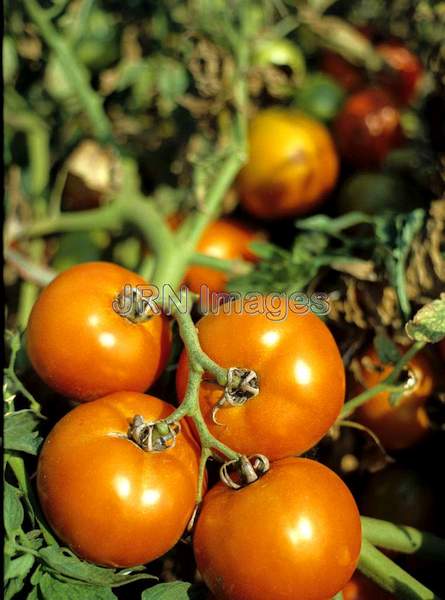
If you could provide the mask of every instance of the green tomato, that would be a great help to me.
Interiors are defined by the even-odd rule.
[[[302,85],[297,91],[295,95],[295,102],[296,106],[308,114],[322,121],[330,121],[337,115],[345,99],[345,90],[339,85],[329,76],[321,73],[315,73],[307,76]]]
[[[257,44],[254,52],[253,63],[259,66],[264,67],[271,65],[282,67],[289,67],[292,72],[294,81],[299,82],[304,78],[306,70],[304,55],[296,45],[287,39],[262,39]]]
[[[419,197],[417,191],[410,189],[400,177],[385,173],[361,172],[347,179],[341,188],[337,203],[337,209],[340,214],[356,211],[371,215],[377,215],[386,212],[407,212],[419,205]]]

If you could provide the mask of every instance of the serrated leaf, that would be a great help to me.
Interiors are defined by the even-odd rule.
[[[61,582],[47,573],[44,573],[39,582],[39,588],[44,599],[47,600],[115,600],[116,596],[109,587],[104,587],[94,586],[76,583]]]
[[[141,600],[204,600],[207,596],[208,592],[204,586],[198,585],[193,585],[187,582],[176,581],[174,582],[159,584],[142,592]]]
[[[36,428],[40,420],[39,416],[33,410],[22,410],[5,416],[4,423],[4,444],[6,450],[19,451],[31,454],[36,455],[43,439],[36,430]]]
[[[153,575],[137,572],[144,568],[140,567],[118,571],[94,565],[81,560],[66,548],[52,546],[41,549],[39,554],[49,568],[60,575],[93,585],[104,586],[116,586],[142,579],[157,579]]]
[[[13,538],[15,533],[20,529],[24,518],[24,510],[20,498],[21,494],[19,490],[5,481],[4,494],[4,525],[6,533],[9,537]]]
[[[25,579],[25,578],[33,567],[35,560],[34,556],[30,554],[25,554],[21,556],[10,561],[5,572],[5,580],[14,579]]]
[[[440,298],[422,307],[406,325],[405,330],[410,339],[421,342],[436,343],[445,337],[445,294]]]
[[[383,334],[377,334],[374,339],[374,347],[376,351],[381,362],[385,364],[395,364],[400,358],[401,354],[396,344],[387,336]]]

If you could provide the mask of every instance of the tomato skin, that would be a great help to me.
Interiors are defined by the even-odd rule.
[[[272,219],[305,214],[321,204],[327,193],[334,187],[338,173],[338,158],[329,132],[324,125],[296,110],[272,108],[258,112],[250,123],[249,130],[249,159],[239,174],[238,185],[242,204],[246,211],[256,217],[264,219]]]
[[[150,386],[165,366],[170,350],[170,326],[165,316],[157,315],[144,323],[136,324],[115,312],[111,305],[126,284],[147,286],[146,282],[137,275],[117,265],[101,262],[92,262],[74,266],[63,272],[44,289],[32,309],[27,330],[27,351],[34,368],[47,385],[59,393],[81,402],[92,400],[112,392],[124,390],[143,392]]]
[[[202,414],[212,434],[233,449],[247,455],[260,452],[272,460],[304,452],[317,443],[334,423],[344,402],[345,386],[344,367],[336,344],[326,325],[312,311],[303,316],[296,314],[289,309],[287,319],[273,321],[265,314],[247,314],[248,302],[236,301],[230,309],[231,314],[207,314],[196,324],[202,349],[216,362],[225,368],[234,367],[253,369],[259,377],[260,393],[241,406],[220,407],[216,415],[217,424],[212,419],[212,410],[222,396],[223,390],[209,375],[205,376],[200,388],[200,403]],[[185,350],[180,357],[177,373],[177,392],[180,399],[184,397],[188,376],[188,363]],[[287,308],[287,301],[281,296],[278,309],[282,315]]]
[[[364,71],[358,67],[353,65],[337,53],[330,51],[325,51],[322,55],[320,69],[330,76],[340,84],[346,91],[351,92],[356,91],[364,85],[365,81]]]
[[[219,600],[294,600],[299,597],[308,600],[324,600],[332,597],[343,588],[355,569],[359,556],[361,541],[361,527],[359,513],[351,493],[339,477],[328,468],[312,460],[292,457],[280,460],[272,464],[270,470],[257,481],[240,490],[234,491],[219,483],[205,496],[194,534],[193,545],[198,568],[206,584]]]
[[[421,63],[415,54],[414,54],[402,43],[395,41],[390,41],[378,45],[376,48],[377,52],[389,63],[393,70],[392,72],[384,72],[380,74],[380,79],[381,85],[390,91],[400,104],[408,104],[415,96],[422,76],[423,70]]]
[[[126,438],[128,427],[134,415],[139,414],[149,421],[165,418],[174,410],[170,405],[154,397],[132,392],[119,392],[77,407],[59,421],[46,439],[39,458],[37,477],[37,490],[44,514],[59,538],[69,545],[78,556],[99,564],[123,567],[146,563],[162,555],[176,543],[183,532],[194,509],[198,475],[199,449],[186,423],[181,423],[182,428],[174,447],[162,452],[145,452]]]
[[[376,88],[368,88],[350,96],[334,123],[334,131],[340,153],[343,158],[354,166],[360,168],[371,168],[379,166],[391,150],[403,144],[403,136],[400,121],[400,114],[391,97],[383,90]]]
[[[357,571],[342,591],[343,595],[343,600],[395,600],[395,596],[384,590],[374,583],[368,578],[359,572]]]
[[[260,233],[238,221],[226,218],[217,220],[209,225],[205,231],[197,247],[197,252],[210,256],[223,259],[241,259],[251,262],[256,262],[257,258],[249,249],[249,243],[263,238]],[[194,293],[199,293],[202,286],[207,286],[210,292],[223,292],[228,280],[226,273],[211,268],[199,266],[192,266],[186,274],[185,283]]]
[[[408,364],[408,370],[414,375],[416,382],[413,387],[405,392],[400,399],[398,405],[393,407],[389,402],[390,393],[386,392],[378,393],[358,409],[355,414],[358,421],[370,429],[377,435],[384,447],[390,450],[397,450],[410,447],[425,437],[429,430],[429,420],[424,406],[435,385],[435,377],[427,356],[423,353],[418,353]],[[379,359],[375,350],[371,348],[365,352],[364,356],[381,371],[366,369],[362,364],[361,375],[364,385],[358,384],[356,390],[359,393],[377,384],[387,377],[392,369],[392,365],[384,365]]]

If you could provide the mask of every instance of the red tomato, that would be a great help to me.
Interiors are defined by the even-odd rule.
[[[40,454],[37,475],[37,486],[40,502],[45,515],[58,537],[81,557],[99,564],[123,567],[146,563],[162,555],[176,543],[183,532],[194,509],[198,478],[199,448],[184,421],[174,447],[160,452],[146,452],[126,437],[129,425],[135,415],[141,415],[147,422],[166,418],[174,408],[154,397],[132,392],[119,392],[77,407],[59,421],[49,435]]]
[[[395,596],[384,590],[362,574],[357,571],[342,591],[343,595],[343,600],[395,600]]]
[[[392,71],[386,70],[380,74],[380,81],[383,87],[389,90],[396,99],[402,104],[407,104],[415,97],[423,71],[422,66],[417,56],[401,43],[396,41],[393,41],[380,44],[376,47],[377,52],[385,59],[392,69]]]
[[[394,450],[406,448],[416,443],[426,436],[429,430],[429,420],[425,408],[425,402],[432,392],[435,384],[435,378],[427,356],[419,352],[408,364],[407,369],[408,381],[406,389],[396,406],[391,406],[389,399],[390,395],[387,391],[377,394],[362,406],[358,408],[355,414],[358,421],[373,431],[386,449]],[[361,377],[364,385],[358,384],[357,393],[372,387],[380,382],[388,376],[392,369],[392,365],[383,365],[374,349],[370,348],[365,353],[362,358],[366,357],[370,364],[369,368],[361,362]]]
[[[32,309],[27,331],[27,350],[33,366],[42,379],[55,391],[78,401],[88,401],[116,391],[126,390],[143,392],[150,386],[165,366],[170,350],[170,326],[165,316],[157,315],[142,323],[135,323],[115,312],[112,304],[126,284],[147,286],[146,282],[136,274],[114,264],[101,262],[94,262],[77,265],[63,272],[45,288]]]
[[[250,262],[254,262],[258,259],[249,249],[249,244],[253,241],[263,239],[260,233],[233,219],[220,219],[210,224],[205,231],[197,247],[197,252],[213,257],[224,259],[243,259]],[[221,271],[203,266],[193,266],[188,270],[185,280],[186,285],[195,293],[199,293],[202,286],[207,286],[210,292],[223,292],[227,283],[227,276]]]
[[[201,347],[216,363],[226,368],[233,367],[253,369],[259,378],[259,394],[251,398],[242,406],[229,406],[220,408],[216,416],[217,424],[212,420],[212,411],[223,395],[223,390],[209,374],[205,376],[200,389],[200,403],[203,416],[212,434],[233,449],[244,454],[261,453],[273,460],[279,458],[304,452],[318,442],[336,420],[344,400],[345,380],[343,363],[335,341],[325,324],[316,315],[309,311],[304,315],[292,311],[298,307],[282,297],[274,297],[275,320],[267,310],[271,310],[272,297],[261,297],[260,310],[255,314],[254,302],[248,300],[233,302],[230,307],[226,304],[219,314],[208,314],[197,323]],[[188,376],[188,361],[184,350],[180,360],[177,373],[177,390],[180,400],[184,397]]]
[[[349,62],[341,56],[331,51],[326,51],[322,53],[321,66],[320,64],[321,70],[329,75],[334,79],[345,89],[350,92],[353,92],[362,87],[365,82],[365,78],[363,70]]]
[[[348,99],[333,125],[339,150],[342,157],[353,165],[359,168],[371,168],[380,165],[390,151],[403,143],[403,136],[400,121],[400,114],[391,97],[384,90],[370,88],[354,94]]]
[[[338,158],[329,132],[323,124],[295,110],[273,108],[259,111],[249,125],[249,159],[239,174],[238,185],[243,207],[251,214],[258,218],[271,219],[305,214],[321,204],[327,193],[334,187],[338,173]]]
[[[361,543],[361,527],[359,513],[351,493],[339,477],[326,467],[314,461],[300,458],[286,458],[273,463],[269,471],[257,481],[235,492],[220,482],[205,496],[194,534],[193,545],[198,568],[206,584],[219,600],[293,600],[300,598],[306,600],[324,600],[332,597],[342,589],[351,576],[358,561]]]

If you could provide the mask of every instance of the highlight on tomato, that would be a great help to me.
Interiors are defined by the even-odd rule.
[[[351,493],[341,479],[330,469],[312,460],[292,457],[273,462],[269,470],[256,481],[236,490],[230,489],[221,481],[205,495],[194,533],[193,546],[198,568],[206,584],[218,600],[257,600],[262,597],[277,600],[325,600],[334,596],[346,585],[356,568],[361,546],[361,528],[359,512]]]
[[[408,364],[402,376],[404,380],[404,391],[395,405],[391,405],[390,398],[390,392],[379,392],[356,410],[355,415],[356,419],[375,433],[385,448],[389,450],[397,450],[407,448],[422,440],[429,433],[430,423],[425,406],[427,400],[435,388],[435,375],[428,357],[425,353],[420,352],[414,356]],[[380,383],[391,373],[393,367],[387,364],[383,364],[374,348],[370,346],[360,358],[360,381],[354,390],[359,393]]]
[[[256,217],[263,219],[274,219],[305,214],[318,207],[335,184],[339,168],[337,155],[330,133],[323,124],[294,109],[271,108],[260,110],[250,123],[248,139],[249,157],[238,178],[238,187],[242,205],[247,212]]]
[[[194,510],[198,479],[199,448],[186,423],[182,421],[175,445],[161,451],[145,451],[128,437],[129,426],[135,416],[139,415],[149,422],[165,419],[174,410],[171,406],[155,397],[133,392],[120,392],[78,406],[59,421],[46,439],[39,458],[37,476],[38,495],[45,516],[59,538],[79,556],[98,564],[116,567],[133,566],[151,561],[162,555],[179,540]]]
[[[127,301],[131,300],[126,292],[130,289],[143,294],[148,285],[140,276],[117,265],[104,262],[92,262],[76,265],[61,273],[45,288],[34,305],[30,317],[27,330],[27,352],[34,368],[46,384],[56,392],[80,402],[92,400],[112,392],[125,390],[143,392],[152,384],[162,371],[167,361],[171,345],[170,324],[163,314],[152,314],[145,320],[145,316],[132,313],[140,304],[130,302],[126,311]],[[121,314],[115,307],[122,304],[124,310]]]
[[[245,381],[245,401],[241,403],[239,397],[230,404],[222,388],[210,374],[205,374],[200,387],[200,403],[202,414],[209,429],[215,437],[233,449],[244,454],[262,453],[272,460],[286,456],[300,454],[315,445],[335,422],[344,401],[345,389],[345,377],[343,364],[337,345],[327,326],[310,309],[282,296],[259,296],[224,304],[218,312],[206,314],[196,325],[202,350],[221,367],[243,369],[250,373]],[[188,379],[188,363],[186,351],[182,352],[177,371],[177,389],[179,400],[183,399]]]

